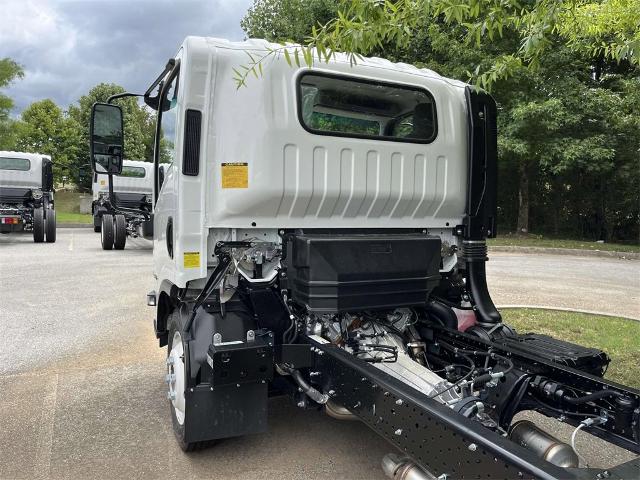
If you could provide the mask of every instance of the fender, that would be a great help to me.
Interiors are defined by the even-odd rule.
[[[159,341],[159,346],[162,347],[166,346],[168,341],[167,320],[169,316],[179,304],[178,296],[179,288],[168,280],[163,280],[159,286],[157,300],[156,312],[154,320],[154,329],[156,337]]]

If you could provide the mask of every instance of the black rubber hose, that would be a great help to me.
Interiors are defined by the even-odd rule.
[[[432,300],[426,304],[425,310],[429,313],[433,315],[439,320],[441,321],[444,326],[453,330],[457,330],[458,326],[458,322],[457,317],[455,313],[451,308],[444,304],[438,301]]]
[[[574,405],[582,404],[602,398],[607,397],[613,396],[618,397],[625,397],[622,393],[616,391],[610,390],[602,390],[580,397],[575,397],[563,396],[563,400],[567,403]]]
[[[295,382],[305,394],[311,398],[314,401],[320,404],[323,404],[327,402],[329,398],[328,396],[322,393],[310,385],[304,378],[299,370],[288,368],[284,369],[289,373]]]
[[[486,274],[485,261],[469,261],[466,263],[467,271],[467,283],[474,303],[477,309],[476,312],[481,323],[490,324],[494,324],[501,323],[502,319],[491,298],[488,289],[486,281]]]

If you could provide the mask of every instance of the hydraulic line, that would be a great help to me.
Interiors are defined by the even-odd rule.
[[[300,371],[286,366],[281,366],[282,370],[290,374],[293,379],[303,393],[304,393],[317,403],[321,404],[325,404],[329,400],[329,396],[320,392],[309,384],[304,378]]]
[[[563,396],[563,401],[570,404],[574,405],[578,405],[603,398],[613,396],[618,397],[622,397],[626,396],[619,392],[612,390],[607,389],[599,391],[580,397],[575,397]]]

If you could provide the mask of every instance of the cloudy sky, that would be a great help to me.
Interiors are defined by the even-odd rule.
[[[1,0],[2,10],[0,17],[0,58],[9,57],[23,65],[26,77],[15,82],[6,92],[15,102],[14,117],[33,101],[50,98],[65,109],[99,82],[117,83],[134,92],[142,92],[156,77],[187,35],[213,36],[236,40],[245,38],[239,23],[253,0]]]

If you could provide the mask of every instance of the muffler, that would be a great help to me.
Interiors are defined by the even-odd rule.
[[[539,457],[557,466],[567,468],[579,468],[579,457],[570,445],[559,440],[536,426],[533,422],[526,420],[520,420],[512,425],[509,434],[509,438],[516,443],[532,451]]]
[[[399,457],[398,455],[390,453],[384,456],[381,463],[383,471],[387,477],[393,480],[437,480],[437,477],[423,470],[408,457]]]

